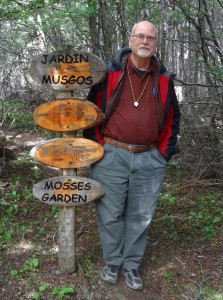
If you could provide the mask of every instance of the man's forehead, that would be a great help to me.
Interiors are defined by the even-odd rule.
[[[148,31],[152,33],[157,34],[157,30],[155,26],[152,23],[148,22],[142,22],[137,24],[133,27],[133,31],[134,35],[136,33],[145,33],[143,32]]]

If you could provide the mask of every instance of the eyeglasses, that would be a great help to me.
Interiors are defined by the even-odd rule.
[[[137,40],[141,42],[146,38],[147,43],[148,42],[152,42],[157,40],[157,37],[155,36],[146,36],[142,34],[134,34],[136,35],[131,35],[131,37],[135,37]]]

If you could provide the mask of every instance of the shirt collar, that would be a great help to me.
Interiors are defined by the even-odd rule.
[[[129,74],[138,73],[138,69],[136,68],[132,62],[130,55],[129,54],[127,63],[129,70]],[[152,58],[150,61],[150,63],[147,70],[144,72],[149,73],[154,73],[155,69],[155,64]]]

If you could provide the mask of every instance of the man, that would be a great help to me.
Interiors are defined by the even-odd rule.
[[[174,75],[169,73],[157,60],[154,55],[157,47],[157,30],[151,22],[143,21],[134,25],[129,42],[129,48],[123,49],[115,62],[107,63],[107,75],[103,82],[91,88],[88,99],[98,105],[105,113],[105,119],[103,125],[87,131],[84,136],[93,138],[104,146],[104,157],[92,166],[91,177],[104,185],[105,194],[100,200],[96,201],[97,218],[103,251],[103,257],[106,264],[101,273],[102,279],[116,285],[120,272],[125,276],[127,286],[133,289],[143,289],[143,281],[139,273],[139,268],[146,246],[148,227],[153,217],[163,183],[167,162],[174,153],[179,129],[179,122],[180,114],[178,104],[174,90],[173,81]]]

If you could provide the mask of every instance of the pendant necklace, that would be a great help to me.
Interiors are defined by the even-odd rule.
[[[138,107],[139,106],[139,102],[145,90],[150,78],[150,75],[149,75],[144,87],[137,101],[137,98],[136,100],[134,93],[132,84],[129,72],[128,66],[127,64],[127,69],[130,85],[132,94],[134,101],[133,103],[134,107]]]

